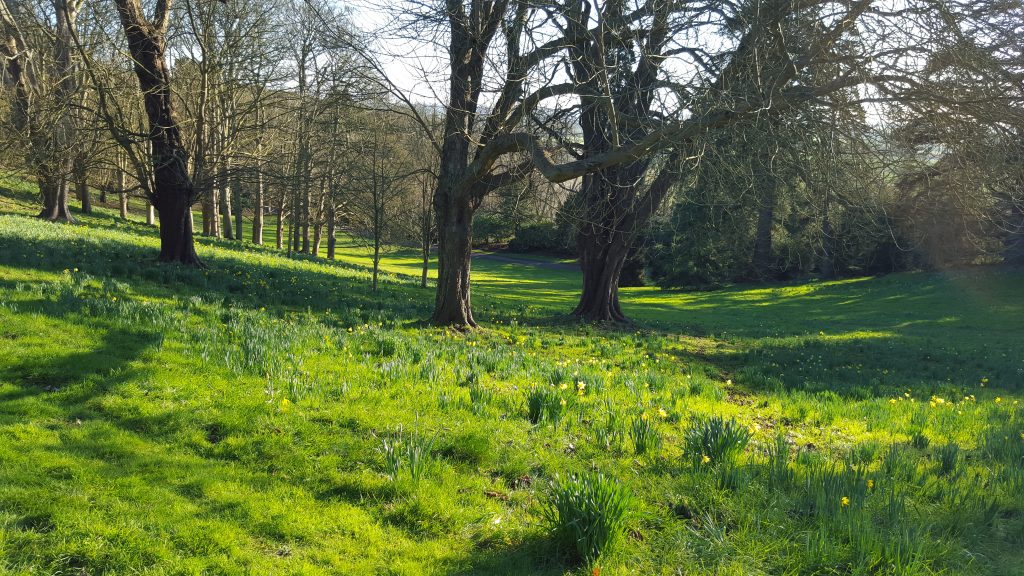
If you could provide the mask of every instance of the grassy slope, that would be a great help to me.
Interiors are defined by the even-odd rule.
[[[690,293],[625,290],[624,307],[647,328],[626,333],[560,324],[557,315],[570,309],[579,278],[568,272],[481,260],[474,264],[474,303],[488,330],[463,337],[415,324],[428,314],[432,293],[414,287],[419,264],[414,253],[391,253],[384,267],[391,274],[379,295],[367,291],[366,251],[344,242],[340,263],[285,258],[271,250],[203,239],[199,253],[211,266],[203,272],[151,264],[157,240],[151,228],[122,223],[103,210],[80,226],[53,225],[15,216],[0,216],[0,573],[456,573],[562,573],[570,569],[549,543],[540,520],[547,483],[554,475],[594,467],[623,481],[639,497],[628,538],[602,561],[603,573],[791,573],[1016,574],[1023,563],[1021,387],[1024,383],[1024,273],[994,270]],[[681,446],[692,415],[725,414],[754,429],[754,443],[735,465],[691,466]],[[384,473],[383,438],[396,439],[399,427],[433,437],[436,460],[418,485],[404,474],[394,483]],[[524,391],[551,383],[566,384],[567,414],[559,423],[531,426],[525,416]],[[780,432],[798,452],[790,481],[773,476],[764,453]],[[663,445],[654,455],[635,456],[629,430],[642,412],[654,420]],[[30,212],[28,189],[0,190],[0,212]],[[942,470],[939,450],[952,441],[965,450],[952,470]],[[607,427],[609,412],[616,415],[622,440],[595,432]],[[862,473],[824,472],[831,463],[859,465]],[[582,397],[570,390],[577,380],[588,384]]]

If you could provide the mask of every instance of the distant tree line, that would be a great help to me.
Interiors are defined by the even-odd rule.
[[[574,315],[588,321],[625,321],[618,299],[618,286],[647,280],[665,286],[715,286],[727,282],[817,275],[823,277],[1024,260],[1024,118],[1024,9],[1018,1],[737,0],[728,2],[532,0],[416,0],[378,7],[383,26],[359,28],[366,15],[319,0],[0,0],[0,135],[0,165],[30,175],[40,186],[40,217],[70,222],[72,197],[87,214],[95,201],[115,200],[122,217],[141,202],[149,222],[160,226],[160,260],[203,267],[194,247],[194,233],[261,245],[269,229],[278,249],[333,258],[341,234],[372,248],[375,284],[386,244],[416,245],[423,257],[422,285],[435,245],[439,271],[432,319],[436,324],[472,328],[471,253],[474,245],[508,243],[512,249],[559,251],[579,257],[584,283]],[[414,96],[386,72],[394,60],[416,69],[437,98]],[[417,46],[435,49],[437,58],[399,53]]]

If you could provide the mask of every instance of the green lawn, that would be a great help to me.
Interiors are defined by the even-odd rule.
[[[624,529],[597,561],[601,574],[1024,574],[1024,271],[991,269],[691,292],[627,289],[623,307],[638,325],[620,331],[566,323],[580,283],[577,272],[481,259],[474,263],[474,306],[484,329],[465,335],[425,326],[434,292],[418,288],[419,260],[414,250],[389,249],[381,291],[369,291],[368,250],[350,237],[341,240],[336,262],[235,242],[200,239],[198,250],[209,270],[156,264],[156,229],[118,219],[105,208],[71,226],[35,221],[30,186],[0,181],[0,574],[593,574],[552,531],[544,511],[569,473],[601,473],[632,494]],[[725,432],[704,420],[713,415],[737,422]]]

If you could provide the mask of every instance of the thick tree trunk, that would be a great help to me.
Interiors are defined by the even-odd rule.
[[[180,195],[170,194],[165,194],[156,210],[159,211],[161,248],[159,260],[163,262],[173,262],[193,266],[203,266],[195,252],[190,204],[186,198]]]
[[[43,219],[51,221],[63,221],[71,223],[75,221],[70,212],[69,205],[69,183],[67,178],[54,174],[42,173],[37,176],[43,203],[43,208],[38,216]]]
[[[572,315],[582,320],[590,322],[624,322],[628,320],[621,309],[618,296],[619,280],[629,249],[629,240],[628,234],[613,232],[598,225],[585,224],[578,235],[581,267],[583,271],[583,286],[580,299]]]
[[[176,119],[170,85],[170,77],[165,58],[166,40],[165,36],[170,17],[170,2],[157,2],[154,21],[150,22],[144,16],[140,0],[115,0],[143,97],[148,120],[153,172],[152,200],[159,214],[161,245],[159,260],[166,262],[176,262],[191,266],[203,266],[195,252],[192,230],[191,204],[197,199],[188,170],[188,156]]]
[[[437,210],[439,242],[438,255],[438,275],[435,308],[431,321],[435,324],[452,326],[458,328],[472,328],[477,326],[472,314],[470,291],[472,224],[473,213],[467,198],[458,198],[449,205],[438,205]]]

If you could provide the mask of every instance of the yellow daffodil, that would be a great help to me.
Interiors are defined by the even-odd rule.
[[[873,489],[875,484],[873,479],[868,479],[867,482],[867,486],[869,490],[872,490]]]
[[[563,382],[559,387],[561,390],[565,390],[568,388],[568,384]]]
[[[664,419],[665,418],[667,418],[668,414],[666,410],[662,408],[659,407],[658,412],[659,416]]]
[[[703,464],[707,464],[710,463],[711,459],[710,457],[706,455],[702,455],[702,459],[701,460]]]
[[[287,412],[290,408],[292,404],[290,400],[286,398],[283,398],[280,403],[280,410],[283,412]]]
[[[560,405],[564,407],[566,405],[566,401],[564,398],[560,400]]]
[[[841,499],[841,506],[844,507],[849,506],[850,502],[849,498],[845,496],[844,495]]]
[[[995,403],[1001,403],[1002,401],[1001,397],[996,397],[995,399]]]
[[[647,421],[648,419],[649,418],[647,413],[645,412],[644,411],[641,415],[641,420],[643,421]]]

